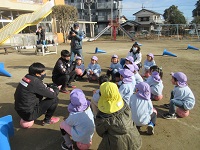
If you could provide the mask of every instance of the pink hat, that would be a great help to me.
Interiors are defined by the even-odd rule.
[[[180,87],[184,87],[187,86],[187,77],[184,73],[180,72],[173,73],[172,71],[171,75],[178,80],[177,82]]]
[[[85,110],[89,107],[90,103],[90,101],[86,100],[85,95],[81,89],[74,89],[70,94],[70,104],[68,106],[68,111],[71,112],[81,112]]]
[[[111,56],[113,57],[111,58],[117,58],[119,57],[115,54]]]
[[[132,77],[134,74],[128,69],[123,69],[119,70],[120,75],[123,76],[123,80],[121,80],[125,83],[131,83],[133,81]]]
[[[139,90],[138,91],[136,94],[137,96],[142,98],[146,100],[150,100],[151,93],[149,84],[145,82],[141,82],[139,83],[134,87]]]
[[[154,55],[151,53],[147,54],[147,56],[149,56],[153,58],[154,58]]]
[[[78,59],[81,60],[83,59],[79,56],[77,56],[76,59],[77,61]]]
[[[96,61],[98,61],[98,60],[97,56],[92,56],[91,60],[92,59]]]
[[[132,56],[129,56],[124,59],[127,60],[131,62],[133,65],[134,60]]]
[[[134,66],[133,64],[125,64],[126,67],[132,72],[134,72],[135,71]]]
[[[161,79],[159,73],[157,71],[153,71],[152,74],[153,80],[157,82],[160,82]]]

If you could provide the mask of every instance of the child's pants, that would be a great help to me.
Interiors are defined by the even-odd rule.
[[[169,114],[174,114],[176,110],[176,106],[180,108],[184,109],[184,103],[182,101],[178,100],[174,100],[173,97],[174,99],[173,91],[171,92],[170,103]]]

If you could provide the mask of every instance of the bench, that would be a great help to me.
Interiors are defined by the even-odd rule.
[[[50,54],[57,54],[57,45],[59,44],[49,44],[45,45],[39,44],[41,45],[36,45],[36,47],[35,54],[38,55],[42,54],[42,56],[44,56]]]

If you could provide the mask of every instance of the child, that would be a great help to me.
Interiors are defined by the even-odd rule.
[[[70,103],[68,106],[69,115],[67,119],[62,122],[61,121],[60,127],[62,135],[64,139],[64,141],[61,145],[63,149],[66,149],[73,150],[73,148],[72,140],[75,141],[79,149],[88,149],[91,145],[95,127],[94,122],[93,116],[92,112],[90,108],[90,103],[87,99],[86,101],[85,95],[81,89],[73,89],[70,95]]]
[[[76,75],[75,79],[78,80],[83,78],[83,77],[87,72],[83,63],[82,62],[82,58],[78,56],[76,58],[76,65],[75,72],[76,70]]]
[[[158,72],[161,79],[163,78],[163,73],[162,68],[157,66],[158,65],[154,65],[150,67],[150,74],[154,71]]]
[[[130,105],[131,110],[132,114],[132,118],[138,128],[141,126],[147,125],[148,124],[147,130],[147,134],[151,135],[154,134],[154,128],[156,120],[157,117],[155,112],[153,112],[153,107],[152,102],[150,98],[151,94],[150,90],[150,86],[146,83],[144,82],[140,82],[140,83],[136,85],[136,93],[131,96]]]
[[[133,94],[135,87],[135,85],[133,85],[133,80],[132,76],[134,76],[134,75],[130,70],[126,69],[123,69],[119,71],[121,80],[122,82],[119,88],[119,92],[122,97],[123,100],[129,105],[131,95]]]
[[[131,118],[131,114],[129,106],[125,103],[124,102],[118,90],[118,88],[116,84],[111,82],[104,82],[100,87],[100,91],[101,95],[99,100],[98,103],[99,112],[98,112],[95,120],[96,130],[97,134],[103,139],[99,145],[98,150],[137,150],[141,148],[142,142],[140,135],[135,126]]]
[[[95,118],[98,111],[98,103],[100,96],[100,90],[98,89],[93,91],[93,96],[91,101],[91,105],[94,116],[94,118]],[[100,85],[105,82],[108,82],[109,81],[109,77],[108,76],[104,74],[105,75],[101,75],[99,78],[99,85]]]
[[[157,100],[161,100],[163,97],[162,92],[164,87],[160,76],[158,72],[157,71],[153,71],[151,74],[151,76],[149,76],[145,82],[149,84],[151,91],[151,99]]]
[[[156,65],[154,59],[154,55],[152,53],[148,53],[150,54],[147,54],[147,58],[144,63],[144,69],[143,76],[147,78],[150,76],[150,70],[149,70],[151,66],[152,66]]]
[[[113,55],[111,59],[111,63],[110,67],[107,71],[107,75],[109,78],[111,74],[112,76],[112,81],[115,82],[116,73],[120,70],[118,69],[122,69],[122,67],[120,63],[119,62],[118,56],[117,55]]]
[[[141,64],[142,59],[142,55],[140,51],[140,48],[137,42],[135,42],[129,52],[127,56],[132,56],[136,65],[137,65],[139,69],[142,67],[142,62]]]
[[[91,59],[91,62],[88,66],[87,73],[88,79],[89,81],[94,80],[92,81],[97,80],[98,80],[99,77],[101,72],[101,68],[99,64],[97,62],[98,60],[97,56],[93,56]]]
[[[192,91],[191,90],[188,86],[187,83],[187,77],[184,73],[180,72],[175,72],[177,73],[171,73],[172,77],[171,81],[174,86],[175,84],[175,86],[172,92],[170,100],[170,104],[165,104],[164,106],[167,108],[169,108],[169,112],[167,114],[163,114],[163,118],[168,119],[176,119],[176,116],[175,111],[176,107],[177,107],[181,108],[185,110],[189,110],[193,109],[193,108],[195,104],[195,98]]]
[[[57,61],[54,67],[52,74],[52,80],[54,84],[58,85],[62,85],[60,92],[67,94],[71,93],[65,88],[76,88],[76,86],[72,85],[71,82],[74,81],[75,75],[76,77],[75,66],[75,62],[70,63],[70,57],[71,55],[69,51],[67,50],[62,50],[61,52],[61,56]]]

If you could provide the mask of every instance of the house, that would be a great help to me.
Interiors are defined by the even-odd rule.
[[[161,16],[163,14],[158,13],[154,11],[145,9],[143,7],[143,9],[133,14],[135,16],[135,20],[133,20],[141,25],[139,27],[138,25],[138,30],[140,31],[144,30],[148,31],[157,30],[157,29],[159,25],[160,24],[164,24],[164,21]]]
[[[122,8],[122,0],[65,0],[65,2],[66,4],[75,6],[78,10],[79,17],[79,20],[84,21],[88,21],[97,22],[97,23],[94,27],[94,31],[96,35],[100,32],[105,28],[107,27],[111,20],[111,14],[113,14],[113,20],[115,20],[119,19],[118,16],[121,16]],[[86,24],[86,33],[90,33],[90,29],[89,24]],[[111,33],[110,30],[109,30],[104,33],[105,34],[109,34]]]

